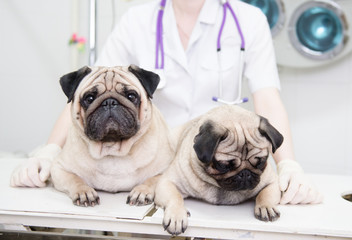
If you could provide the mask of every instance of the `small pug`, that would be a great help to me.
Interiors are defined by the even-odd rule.
[[[159,111],[150,101],[159,81],[158,75],[133,65],[127,67],[84,67],[76,71],[63,76],[60,80],[61,87],[68,98],[68,102],[72,102],[71,109],[72,124],[62,151],[53,162],[51,172],[52,180],[55,188],[68,194],[74,204],[84,206],[94,206],[100,202],[96,189],[110,192],[129,191],[136,185],[155,175],[160,173],[167,168],[174,156],[174,146],[169,129]]]
[[[255,197],[255,217],[264,221],[273,221],[279,218],[280,214],[276,207],[280,199],[280,194],[277,176],[267,161],[270,151],[274,152],[283,143],[283,137],[266,119],[246,110],[236,106],[220,106],[183,126],[180,132],[175,159],[163,174],[159,177],[155,192],[155,204],[164,209],[163,227],[172,235],[178,235],[186,230],[188,222],[188,212],[185,208],[183,198],[190,197],[203,200],[216,205],[233,205]]]

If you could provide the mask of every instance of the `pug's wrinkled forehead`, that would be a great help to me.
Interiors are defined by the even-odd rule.
[[[134,74],[129,71],[129,67],[121,66],[116,67],[92,67],[90,74],[86,76],[76,90],[82,95],[80,97],[89,90],[93,88],[100,94],[108,92],[122,92],[129,89],[133,89],[137,91],[140,96],[140,91],[144,91],[142,84],[138,80]]]
[[[91,86],[93,87],[96,82],[101,83],[104,87],[104,89],[116,90],[116,84],[119,83],[126,86],[130,85],[135,87],[141,91],[145,91],[146,94],[141,94],[147,96],[148,98],[152,98],[154,92],[159,84],[160,78],[158,75],[150,71],[145,70],[135,65],[128,66],[102,67],[90,67],[86,66],[76,71],[69,73],[65,75],[60,78],[60,83],[64,93],[68,98],[68,102],[70,102],[76,97],[76,92],[83,93],[87,87]]]

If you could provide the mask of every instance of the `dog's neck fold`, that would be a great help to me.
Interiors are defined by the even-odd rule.
[[[129,152],[132,146],[126,146],[128,143],[125,141],[121,141],[117,142],[98,142],[92,143],[92,141],[88,147],[91,155],[91,156],[96,159],[101,159],[108,156],[126,156]]]

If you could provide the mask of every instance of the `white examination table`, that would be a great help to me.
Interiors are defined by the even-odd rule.
[[[324,203],[317,205],[290,205],[278,206],[282,216],[277,222],[262,222],[254,218],[254,202],[250,201],[236,206],[215,206],[195,200],[186,200],[186,205],[191,214],[187,231],[182,236],[200,237],[222,239],[314,239],[352,239],[352,203],[340,197],[344,193],[352,193],[352,176],[318,175],[309,175],[325,195]],[[16,232],[25,231],[25,226],[37,226],[55,228],[91,230],[165,236],[168,236],[161,225],[163,214],[162,210],[153,211],[153,206],[136,207],[125,204],[127,193],[119,193],[115,194],[99,192],[101,204],[97,206],[88,208],[75,206],[66,194],[57,191],[52,187],[40,188],[9,188],[9,181],[12,170],[24,159],[0,159],[0,233],[9,231]]]

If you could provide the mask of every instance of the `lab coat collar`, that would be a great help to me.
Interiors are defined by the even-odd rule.
[[[173,10],[172,5],[172,0],[167,0],[163,16],[163,39],[165,55],[167,55],[172,58],[177,62],[187,71],[188,71],[186,54],[181,43],[176,26],[176,21]],[[199,16],[199,22],[206,24],[215,24],[219,8],[221,7],[219,0],[206,0],[202,9]],[[196,24],[192,38],[193,37],[190,41],[190,45],[199,38],[202,32]],[[160,3],[158,3],[154,16],[154,23],[152,27],[152,32],[156,35],[156,28],[158,13],[160,7]],[[166,61],[164,65],[167,65]]]
[[[202,23],[211,24],[215,24],[217,15],[218,15],[218,10],[221,6],[219,0],[205,0],[205,2],[200,13],[199,20]],[[151,26],[153,34],[154,33],[156,32],[156,25],[158,14],[158,12],[160,8],[160,2],[158,1],[157,7],[154,13],[153,17],[155,25]],[[164,12],[164,17],[168,14],[171,10],[173,15],[172,3],[172,0],[167,0]],[[166,31],[164,27],[164,32]]]
[[[198,20],[195,26],[194,27],[191,37],[189,41],[189,47],[191,48],[194,43],[198,41],[201,36],[204,29],[202,25],[214,25],[216,22],[217,15],[220,7],[219,0],[205,0],[205,2],[203,6],[199,15]]]
[[[220,1],[218,0],[205,0],[205,2],[200,13],[199,20],[201,23],[210,24],[215,24],[218,13],[221,6]]]
[[[218,15],[218,10],[221,6],[219,0],[205,0],[205,2],[200,13],[199,20],[202,23],[211,24],[215,24],[217,15]],[[156,33],[156,24],[160,7],[160,2],[158,2],[157,7],[154,13],[153,19],[155,24],[151,26],[153,34],[154,33]],[[167,2],[166,0],[166,5],[164,11],[164,19],[166,15],[173,14],[172,4],[172,0],[168,0]],[[167,29],[163,28],[164,32],[168,30]]]

